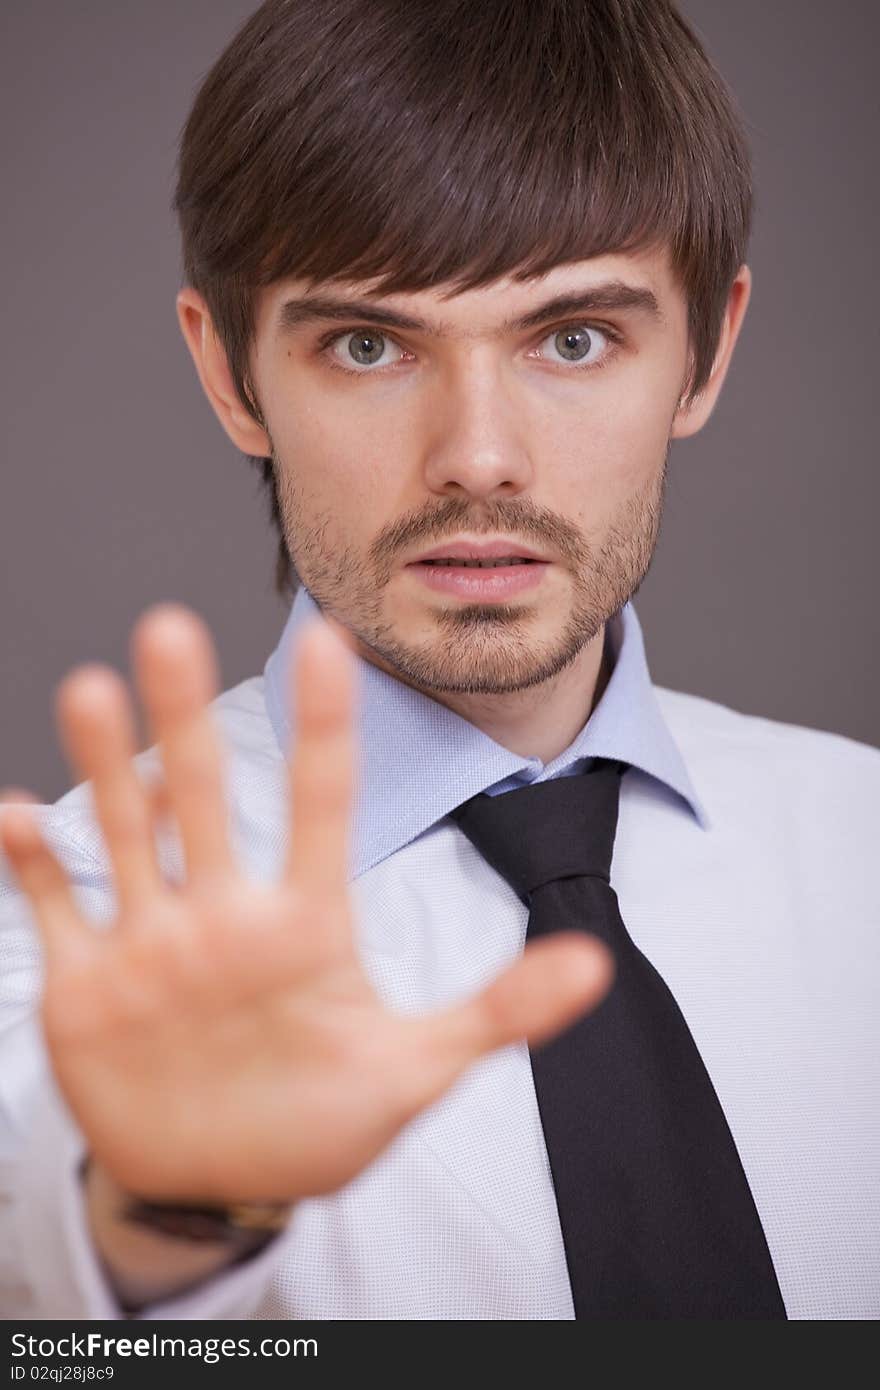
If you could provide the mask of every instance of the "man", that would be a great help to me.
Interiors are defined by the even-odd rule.
[[[874,1022],[878,901],[867,837],[880,787],[880,754],[843,738],[762,720],[651,683],[632,600],[655,552],[671,441],[698,433],[716,405],[750,298],[747,147],[730,100],[693,33],[670,3],[338,3],[268,0],[246,24],[203,83],[183,135],[177,197],[187,278],[176,307],[201,383],[228,437],[263,469],[280,538],[278,584],[300,583],[287,625],[262,674],[218,695],[211,635],[189,610],[165,604],[140,618],[131,645],[135,678],[155,744],[137,757],[131,697],[112,670],[80,667],[58,689],[58,728],[79,784],[51,808],[8,807],[0,821],[10,871],[0,903],[5,1028],[0,1083],[7,1230],[4,1298],[9,1311],[59,1317],[581,1318],[594,1316],[869,1317],[880,1311]],[[535,794],[509,868],[480,845],[476,823]],[[518,885],[517,870],[547,838],[594,857],[603,835],[615,853]]]

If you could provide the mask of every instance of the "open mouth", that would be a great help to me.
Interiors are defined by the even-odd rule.
[[[472,602],[508,601],[539,588],[546,574],[552,567],[550,562],[518,556],[482,559],[453,557],[449,558],[433,558],[411,563],[408,567],[413,573],[414,580],[435,594],[448,595]]]
[[[417,562],[424,565],[445,567],[468,568],[495,568],[508,566],[540,563],[524,557],[510,557],[489,560],[447,559],[430,559]]]

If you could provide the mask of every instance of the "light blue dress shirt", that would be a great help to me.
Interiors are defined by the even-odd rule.
[[[868,1318],[880,1315],[880,1064],[876,1024],[880,994],[880,889],[874,867],[880,797],[880,752],[845,737],[764,719],[652,684],[635,609],[628,604],[606,628],[612,672],[601,700],[572,744],[548,765],[506,750],[446,707],[359,659],[359,762],[351,840],[351,883],[359,951],[376,991],[390,1009],[419,1013],[472,995],[522,952],[528,909],[446,815],[469,796],[581,771],[591,757],[617,757],[632,766],[623,781],[611,879],[630,933],[670,985],[692,1030],[728,1118],[757,1204],[790,1318]],[[144,1317],[571,1319],[574,1310],[526,1045],[520,1042],[479,1060],[345,1189],[299,1203],[287,1231],[257,1258],[144,1312]],[[121,1313],[94,1255],[75,1173],[84,1141],[54,1085],[38,1023],[39,949],[26,900],[0,876],[0,1310],[9,1316],[117,1318]],[[244,870],[266,879],[278,873],[290,825],[285,758],[297,725],[286,676],[299,631],[317,606],[302,588],[264,672],[224,692],[212,705],[228,749],[230,830]],[[100,926],[112,920],[114,888],[86,783],[42,811],[45,836],[67,870],[82,909]],[[184,876],[183,852],[172,827],[159,834],[160,862],[171,880]],[[135,760],[145,779],[160,770],[154,747]]]
[[[444,705],[405,684],[366,661],[357,660],[360,687],[359,738],[362,766],[352,825],[353,875],[358,877],[437,822],[467,798],[484,790],[496,795],[524,784],[582,772],[595,756],[623,759],[674,791],[690,806],[699,824],[708,827],[708,818],[693,788],[681,755],[670,735],[653,694],[640,627],[631,603],[606,628],[611,675],[601,699],[573,743],[549,764],[510,752]],[[279,643],[264,667],[266,707],[280,748],[290,749],[295,713],[286,675],[302,626],[321,611],[307,590],[299,589]]]

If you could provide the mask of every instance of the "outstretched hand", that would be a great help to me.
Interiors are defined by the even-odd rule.
[[[132,635],[132,662],[137,685],[163,765],[166,808],[176,820],[186,860],[186,882],[175,887],[161,877],[155,840],[157,805],[135,770],[136,739],[133,706],[125,682],[109,667],[88,664],[66,675],[55,696],[59,734],[75,774],[92,782],[94,804],[113,873],[117,912],[108,930],[97,931],[77,907],[66,874],[44,840],[23,791],[0,811],[0,842],[33,910],[44,948],[45,970],[41,1014],[47,1047],[59,1085],[96,1159],[122,1188],[156,1200],[287,1201],[336,1190],[363,1169],[418,1112],[438,1098],[478,1057],[517,1040],[542,1043],[602,1000],[613,978],[613,957],[595,938],[566,932],[528,945],[522,956],[476,996],[454,1007],[415,1018],[395,1015],[376,997],[357,956],[347,872],[355,760],[355,658],[345,630],[319,616],[306,627],[289,678],[295,688],[298,733],[288,758],[291,829],[279,878],[269,885],[241,873],[228,836],[223,747],[209,704],[217,694],[217,660],[209,631],[194,611],[167,603],[143,614]]]

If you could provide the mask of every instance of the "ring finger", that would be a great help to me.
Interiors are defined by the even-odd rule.
[[[161,879],[152,832],[152,814],[132,760],[136,752],[135,728],[130,698],[123,680],[109,667],[91,666],[78,668],[61,682],[56,697],[56,718],[61,738],[74,770],[91,781],[96,812],[113,869],[120,915],[124,917],[160,891]]]

